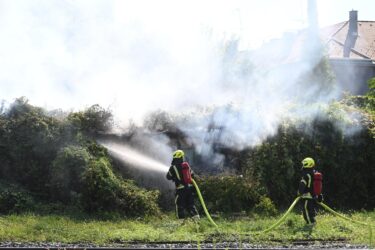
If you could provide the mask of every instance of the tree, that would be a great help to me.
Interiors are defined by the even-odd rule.
[[[59,121],[46,115],[42,108],[35,107],[29,104],[27,99],[22,97],[17,99],[4,114],[2,123],[3,131],[3,141],[6,153],[5,156],[6,160],[3,169],[4,177],[18,182],[29,188],[33,191],[40,191],[44,190],[46,182],[46,178],[40,178],[40,176],[48,176],[49,164],[55,157],[57,150],[60,146],[61,142],[61,133]]]
[[[83,173],[85,172],[92,157],[86,149],[82,147],[78,146],[68,146],[61,149],[58,153],[56,158],[52,163],[50,173],[50,178],[51,196],[60,201],[69,202],[74,200],[78,196],[82,189],[82,183]]]
[[[111,129],[113,122],[113,117],[112,113],[108,110],[106,110],[97,104],[95,104],[83,111],[79,112],[71,113],[68,117],[68,119],[78,131],[80,131],[87,135],[91,136],[95,136],[101,133],[107,132]]]

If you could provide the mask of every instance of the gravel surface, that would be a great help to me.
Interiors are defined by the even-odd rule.
[[[370,249],[364,245],[355,245],[342,242],[296,242],[281,244],[281,243],[276,246],[272,246],[259,244],[231,242],[211,243],[201,243],[199,246],[195,243],[145,243],[112,244],[104,245],[98,245],[87,243],[67,244],[50,242],[34,243],[6,242],[0,242],[0,248],[42,248],[46,249],[50,248],[69,249],[88,249],[107,248],[143,249]]]

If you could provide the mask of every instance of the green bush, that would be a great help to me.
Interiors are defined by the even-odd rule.
[[[85,209],[91,212],[114,211],[119,212],[128,216],[135,216],[154,215],[160,213],[159,208],[157,203],[159,195],[159,191],[150,191],[137,187],[133,182],[121,179],[113,174],[110,164],[106,158],[99,158],[101,159],[91,161],[83,176],[82,204]]]
[[[21,188],[18,187],[14,185],[6,184],[8,185],[2,185],[2,187],[0,190],[0,213],[5,214],[14,213],[18,213],[24,211],[28,211],[32,210],[35,204],[33,197],[27,192]]]
[[[133,182],[123,180],[113,173],[107,150],[94,141],[94,136],[107,131],[112,126],[112,114],[98,105],[94,105],[81,112],[66,114],[56,112],[52,115],[41,108],[30,105],[27,99],[22,97],[18,99],[5,110],[2,105],[0,112],[0,160],[2,164],[0,170],[0,180],[7,180],[25,188],[41,201],[38,205],[48,204],[63,204],[68,207],[75,207],[80,208],[82,204],[86,209],[94,211],[113,211],[123,213],[129,216],[147,214],[155,214],[159,212],[157,204],[159,193],[155,191],[147,191],[136,186]],[[19,211],[26,207],[30,200],[26,192],[12,191],[2,188],[2,211]]]
[[[224,176],[214,176],[200,177],[198,182],[202,195],[209,210],[215,212],[236,212],[249,211],[258,203],[263,191],[259,186],[258,182],[255,181],[249,177],[222,175]]]
[[[97,135],[104,132],[108,131],[112,126],[113,120],[112,113],[108,110],[106,110],[97,104],[95,104],[81,112],[77,112],[69,114],[68,119],[76,130],[82,132],[86,135],[91,135],[89,136]]]
[[[2,135],[1,142],[3,146],[1,150],[2,174],[2,178],[19,183],[26,187],[30,190],[34,192],[46,193],[46,184],[49,178],[39,178],[42,176],[48,176],[49,172],[49,164],[55,158],[56,153],[62,142],[62,138],[60,128],[60,121],[48,116],[42,108],[35,107],[29,104],[26,98],[19,98],[12,104],[8,110],[4,113],[3,118],[6,122],[2,122]]]
[[[262,144],[256,147],[245,150],[242,154],[241,169],[243,173],[254,178],[259,181],[260,185],[265,188],[266,195],[278,206],[287,206],[289,201],[294,199],[298,185],[300,170],[300,161],[307,155],[312,155],[313,147],[309,141],[294,127],[285,124],[279,128],[278,133],[274,136],[269,138]]]
[[[263,197],[260,197],[259,201],[255,206],[253,211],[259,214],[270,216],[276,215],[278,211],[277,210],[274,204],[271,199],[265,196],[261,196]]]
[[[351,124],[337,116],[338,112],[334,112],[335,117],[327,118],[316,118],[313,122],[286,124],[281,125],[277,134],[269,138],[260,146],[246,150],[242,153],[243,157],[241,168],[244,173],[257,179],[266,190],[266,195],[279,207],[287,207],[295,199],[301,173],[301,160],[307,156],[314,157],[316,164],[316,169],[323,173],[323,191],[327,202],[331,205],[350,208],[371,208],[375,206],[375,187],[373,183],[375,173],[370,166],[375,166],[375,143],[370,130],[361,124],[355,123]]]
[[[368,84],[369,90],[367,94],[366,95],[370,97],[375,98],[375,78],[372,78],[368,80]],[[373,110],[375,107],[375,106],[372,106]]]
[[[375,204],[375,187],[373,183],[375,176],[372,166],[375,166],[375,100],[374,96],[375,80],[371,79],[369,83],[370,92],[363,96],[350,96],[333,104],[322,116],[310,121],[283,121],[275,135],[268,138],[259,146],[235,152],[230,156],[236,161],[226,161],[239,173],[243,174],[243,178],[235,176],[225,176],[205,177],[198,181],[209,210],[227,212],[255,211],[259,212],[272,213],[273,202],[278,208],[288,207],[295,197],[300,177],[301,160],[307,156],[313,157],[324,176],[323,186],[326,202],[333,206],[352,208],[373,208]],[[19,98],[7,108],[0,107],[0,180],[9,180],[25,190],[1,189],[2,211],[19,211],[23,208],[27,209],[31,196],[44,201],[74,206],[78,200],[88,211],[122,212],[129,216],[158,213],[159,209],[156,202],[159,196],[158,192],[138,188],[133,182],[121,179],[112,170],[107,150],[94,141],[95,136],[109,130],[112,122],[112,115],[97,104],[81,112],[66,114],[62,116],[52,116],[43,109],[29,104],[26,98]],[[166,131],[171,138],[184,139],[186,135],[177,132],[176,118],[164,112],[157,112],[150,115],[143,125],[152,131]],[[321,63],[316,68],[317,72],[324,72],[326,65]],[[319,91],[328,87],[332,80],[328,78]],[[303,79],[314,78],[314,74]],[[307,83],[311,82],[301,79]]]
[[[61,149],[58,153],[56,159],[52,163],[50,173],[51,177],[50,178],[51,196],[60,201],[71,201],[78,196],[81,191],[82,187],[82,180],[83,174],[88,167],[88,165],[92,157],[86,149],[82,147],[78,146],[68,146]]]

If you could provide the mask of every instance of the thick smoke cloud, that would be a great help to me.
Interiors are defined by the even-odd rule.
[[[299,78],[317,64],[316,56],[320,48],[315,42],[307,43],[307,53],[301,64],[290,64],[278,60],[290,45],[287,39],[276,47],[271,46],[253,52],[253,47],[277,32],[279,36],[286,26],[294,28],[306,28],[300,22],[298,26],[280,10],[285,1],[276,1],[274,8],[270,9],[267,1],[236,1],[238,8],[229,7],[228,2],[216,1],[118,1],[67,1],[39,0],[34,1],[1,1],[0,36],[2,43],[0,50],[0,86],[2,90],[2,98],[10,102],[14,98],[25,96],[34,104],[49,108],[78,109],[97,103],[112,110],[118,125],[125,124],[130,120],[140,125],[147,114],[155,109],[164,110],[175,115],[185,114],[188,118],[178,124],[180,129],[190,137],[201,153],[212,154],[212,144],[219,137],[219,143],[238,149],[259,144],[268,136],[273,135],[283,118],[288,116],[309,117],[319,112],[318,108],[308,105],[318,100],[323,106],[336,97],[336,91],[319,92],[314,82],[300,87]],[[166,160],[172,150],[163,138],[164,146],[160,157]],[[291,5],[297,6],[299,10],[307,11],[305,3],[291,0]],[[149,142],[147,152],[160,148],[160,143]],[[265,21],[264,14],[267,9],[267,17],[273,16],[275,20]],[[307,14],[302,14],[297,18],[305,18]],[[218,163],[221,158],[216,155]],[[264,20],[260,26],[259,20]]]

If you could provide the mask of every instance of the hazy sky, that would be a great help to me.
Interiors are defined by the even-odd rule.
[[[136,0],[132,1],[88,0],[0,0],[0,100],[11,102],[17,97],[26,96],[32,104],[48,108],[60,108],[65,109],[86,107],[96,103],[115,110],[115,114],[127,118],[139,119],[145,112],[156,108],[167,109],[177,109],[194,100],[207,100],[207,94],[213,89],[216,75],[215,54],[215,44],[232,37],[241,38],[241,48],[254,48],[271,38],[280,36],[284,32],[296,31],[307,26],[307,3],[303,0],[262,0],[194,1]],[[354,9],[359,11],[359,20],[375,20],[375,0],[317,0],[318,20],[321,26],[348,20],[348,11]],[[211,100],[216,101],[220,96]]]

